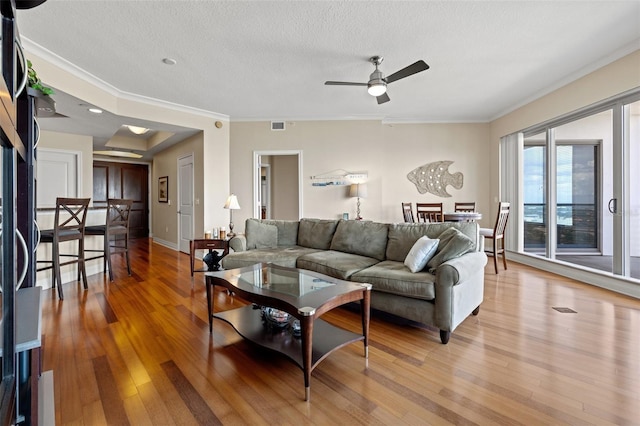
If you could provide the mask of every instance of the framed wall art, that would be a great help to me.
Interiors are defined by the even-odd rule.
[[[158,177],[158,201],[161,203],[167,203],[168,201],[168,176]]]

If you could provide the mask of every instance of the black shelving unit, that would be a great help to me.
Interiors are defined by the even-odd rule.
[[[20,37],[16,20],[16,8],[28,8],[36,6],[43,1],[27,2],[16,0],[0,0],[1,28],[2,39],[0,43],[2,76],[0,80],[0,104],[1,190],[0,209],[1,213],[0,256],[0,271],[2,295],[2,322],[0,326],[1,342],[0,425],[22,424],[38,425],[38,381],[40,373],[40,345],[41,295],[40,288],[35,286],[36,279],[35,258],[37,245],[36,222],[35,176],[36,152],[34,144],[36,132],[34,101],[25,90],[27,68],[26,59],[20,45]]]

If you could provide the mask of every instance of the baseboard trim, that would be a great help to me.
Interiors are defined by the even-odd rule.
[[[177,244],[175,243],[164,240],[157,238],[153,238],[153,242],[161,245],[174,250],[179,252],[179,248]]]
[[[507,257],[509,261],[513,261],[544,270],[602,288],[632,297],[640,299],[640,284],[637,280],[615,276],[613,274],[602,271],[597,271],[577,265],[568,264],[564,262],[547,259],[538,256],[512,252],[507,252]]]

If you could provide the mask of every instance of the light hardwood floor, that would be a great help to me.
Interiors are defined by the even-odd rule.
[[[115,282],[110,283],[102,274],[91,276],[88,291],[76,283],[65,284],[65,301],[59,301],[54,290],[45,290],[43,308],[43,370],[53,370],[57,425],[286,424],[296,425],[375,424],[402,425],[443,424],[520,425],[551,424],[640,425],[640,301],[511,262],[508,271],[495,275],[491,263],[486,268],[485,298],[478,316],[471,316],[454,332],[448,345],[441,345],[437,331],[372,315],[369,360],[364,359],[361,341],[334,352],[312,372],[311,401],[305,403],[302,371],[286,358],[247,344],[227,323],[215,321],[213,335],[209,335],[203,273],[190,278],[189,257],[143,239],[134,241],[132,256],[133,276],[128,278],[123,260],[114,255]],[[357,332],[361,324],[358,312],[340,308],[325,314],[324,319]],[[240,306],[243,302],[220,291],[215,293],[217,309]],[[577,313],[560,313],[552,307],[567,307]]]

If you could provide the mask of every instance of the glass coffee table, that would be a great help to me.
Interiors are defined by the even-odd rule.
[[[370,284],[355,283],[334,278],[318,273],[301,269],[287,268],[267,263],[260,263],[249,267],[205,273],[210,334],[213,330],[213,318],[219,319],[228,323],[244,338],[254,343],[285,355],[293,361],[304,371],[305,400],[310,400],[310,378],[312,370],[333,351],[353,342],[364,340],[364,356],[368,359],[368,337],[370,317]],[[358,334],[332,325],[320,319],[321,315],[336,307],[360,300],[362,320],[362,333]],[[213,298],[213,288],[218,285],[252,304],[240,308],[214,313]]]

